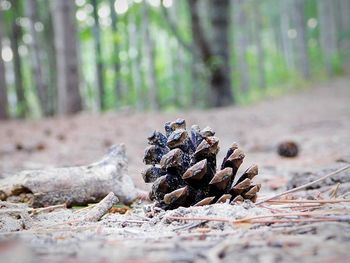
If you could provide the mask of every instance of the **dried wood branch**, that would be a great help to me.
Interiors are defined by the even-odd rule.
[[[272,196],[257,202],[256,205],[258,205],[276,198],[295,192],[299,191],[306,188],[310,186],[326,179],[346,170],[350,168],[350,165],[347,165],[333,172],[327,174],[313,181],[300,186],[283,192]]]
[[[244,223],[252,223],[263,222],[260,219],[272,217],[284,217],[303,216],[310,217],[314,216],[329,215],[339,214],[341,215],[347,212],[350,212],[347,210],[327,210],[327,211],[305,212],[299,212],[281,213],[265,215],[250,217],[239,219],[233,220],[229,218],[224,218],[202,217],[186,217],[172,216],[168,216],[167,219],[175,220],[179,220],[190,221],[190,220],[197,221],[207,221],[224,222],[233,224]],[[292,220],[299,220],[297,219],[287,219],[286,222],[295,222]],[[317,218],[315,219],[319,219],[321,218]],[[271,220],[268,222],[272,222]]]
[[[92,222],[96,222],[100,220],[118,200],[118,199],[113,192],[110,192],[108,195],[97,204],[85,215],[84,220],[85,221]]]
[[[0,180],[0,196],[7,198],[15,197],[19,197],[23,194],[32,196],[30,204],[36,207],[40,207],[65,203],[69,206],[74,205],[83,205],[100,201],[103,198],[111,191],[119,198],[121,202],[129,203],[138,197],[139,193],[127,173],[127,163],[125,149],[125,145],[111,146],[109,153],[99,161],[90,165],[82,166],[23,171],[17,174]]]
[[[324,199],[320,200],[270,200],[265,202],[278,204],[281,203],[281,204],[285,203],[303,203],[301,204],[308,203],[317,203],[321,204],[332,203],[345,203],[350,202],[350,199]]]

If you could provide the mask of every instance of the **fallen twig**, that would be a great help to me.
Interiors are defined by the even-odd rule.
[[[350,199],[325,199],[321,200],[269,200],[265,202],[272,203],[307,203],[317,203],[322,204],[331,203],[335,203],[350,202]]]
[[[281,217],[300,216],[313,216],[335,214],[342,214],[346,211],[331,210],[329,210],[327,211],[306,212],[297,212],[283,213],[279,213],[268,215],[264,215],[251,217],[235,220],[234,219],[233,223],[239,223],[247,221],[250,221],[263,218],[274,217]]]
[[[30,211],[34,216],[34,214],[38,214],[44,212],[51,212],[57,209],[63,208],[67,208],[66,204],[58,204],[60,205],[56,205],[40,208],[33,209]]]
[[[256,205],[258,205],[271,200],[287,194],[299,191],[308,187],[314,184],[324,180],[339,173],[344,171],[350,168],[350,165],[347,165],[335,171],[325,175],[313,181],[300,186],[283,192],[269,197],[257,202]]]
[[[331,217],[329,218],[323,218],[307,219],[309,218],[303,219],[282,219],[264,220],[254,220],[248,223],[264,224],[281,223],[305,223],[324,222],[345,222],[345,220],[341,217]],[[347,219],[348,222],[350,219]]]
[[[83,211],[85,211],[93,208],[96,204],[88,204],[88,206],[78,209],[72,213],[75,213],[73,214],[79,213]]]
[[[115,203],[118,202],[118,199],[113,192],[110,192],[108,195],[97,204],[85,215],[84,220],[85,221],[92,222],[96,222],[100,220],[102,216],[104,216]]]
[[[233,220],[228,218],[223,218],[201,217],[186,217],[168,216],[167,219],[178,220],[183,220],[187,221],[191,220],[198,221],[210,221],[223,222],[235,224],[240,223],[256,223],[258,219],[266,218],[271,217],[281,217],[302,216],[316,216],[323,215],[340,214],[344,214],[344,210],[340,211],[336,210],[328,210],[328,211],[306,212],[297,212],[285,213],[273,214],[257,216],[240,219]],[[287,222],[291,222],[291,219],[288,219]]]
[[[329,193],[330,198],[335,198],[337,197],[337,193],[341,184],[339,183],[337,183],[335,187],[332,189],[331,188],[330,195]]]
[[[110,192],[114,192],[122,203],[128,204],[132,202],[140,196],[144,196],[144,192],[140,190],[136,189],[130,177],[127,172],[127,163],[125,145],[111,146],[108,154],[99,161],[89,165],[68,167],[50,168],[39,170],[31,170],[19,172],[20,173],[4,178],[0,178],[0,196],[2,200],[7,200],[13,197],[17,198],[21,201],[27,202],[34,207],[44,207],[48,205],[55,205],[65,203],[69,206],[80,205],[85,205],[92,202],[98,202]],[[20,194],[25,194],[23,198]]]

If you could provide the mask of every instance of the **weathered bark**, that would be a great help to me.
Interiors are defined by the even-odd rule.
[[[198,0],[190,0],[189,3],[191,18],[191,23],[193,39],[195,45],[200,55],[201,60],[206,67],[209,73],[210,92],[208,94],[208,102],[210,106],[217,107],[226,106],[232,104],[234,100],[231,89],[231,73],[229,59],[229,43],[228,39],[229,31],[229,14],[230,0],[214,0],[209,2],[210,6],[210,19],[213,30],[213,35],[211,43],[208,40],[201,24],[198,7]]]
[[[117,23],[117,15],[114,6],[115,0],[109,0],[109,4],[111,12],[111,20],[112,24],[111,24],[113,36],[113,65],[115,77],[114,82],[115,88],[116,102],[116,106],[117,106],[121,105],[123,100],[122,83],[120,70],[119,51],[119,43],[117,36],[118,32]]]
[[[147,68],[146,80],[148,88],[148,94],[150,106],[153,111],[159,109],[158,86],[155,69],[155,52],[153,40],[151,36],[149,17],[149,7],[147,3],[143,3],[143,23],[145,27],[144,38],[145,43],[144,46],[145,57]]]
[[[258,70],[258,84],[261,89],[265,89],[266,87],[265,65],[265,55],[263,43],[262,38],[262,33],[263,29],[261,11],[260,13],[260,8],[261,8],[259,0],[258,1],[254,1],[253,4],[255,18],[254,23],[255,21],[255,30],[254,34],[255,38],[255,42],[257,47]]]
[[[49,2],[52,4],[52,9],[54,20],[55,44],[57,64],[58,96],[58,111],[60,115],[73,114],[82,110],[82,100],[79,91],[79,77],[77,47],[77,33],[74,14],[75,14],[75,10],[74,1],[68,0],[54,0]]]
[[[18,1],[14,0],[10,0],[13,8],[12,15],[12,28],[10,36],[11,40],[11,47],[13,54],[13,62],[15,82],[16,100],[17,98],[16,116],[20,118],[25,117],[28,109],[23,83],[22,70],[22,64],[20,56],[18,50],[20,40],[22,37],[22,31],[20,26],[18,25],[16,20],[18,16],[20,16]]]
[[[295,0],[294,3],[294,22],[295,28],[297,32],[296,47],[296,55],[297,63],[298,67],[302,72],[304,79],[309,79],[310,77],[310,73],[309,58],[307,40],[306,30],[305,13],[304,15],[305,9],[305,1],[303,0]]]
[[[94,22],[93,31],[95,50],[96,75],[98,92],[99,106],[102,111],[106,109],[105,100],[105,95],[104,74],[104,67],[102,59],[101,40],[101,33],[99,20],[98,13],[98,1],[96,0],[91,0],[91,1],[93,8],[93,14]]]
[[[0,54],[0,120],[2,119],[6,119],[9,117],[8,112],[8,106],[7,89],[6,78],[4,61],[2,59],[1,52]],[[0,52],[2,49],[3,29],[3,13],[0,9]]]
[[[26,8],[27,12],[30,22],[30,31],[32,38],[31,45],[31,62],[33,78],[35,79],[35,84],[38,97],[41,108],[42,114],[45,116],[49,115],[48,96],[48,86],[44,79],[42,67],[43,65],[41,53],[43,48],[39,46],[41,41],[40,41],[38,33],[35,28],[35,24],[39,22],[38,7],[37,0],[28,0],[26,3]]]
[[[320,24],[320,39],[322,51],[324,57],[324,61],[327,72],[330,76],[334,75],[333,62],[337,55],[338,50],[337,49],[337,39],[335,22],[334,5],[333,1],[325,0],[320,0],[316,3],[318,3],[318,12]]]
[[[119,198],[121,202],[130,203],[136,198],[138,193],[131,179],[127,173],[127,163],[124,145],[111,147],[109,153],[99,161],[88,166],[57,168],[52,168],[44,170],[35,170],[23,171],[17,174],[0,180],[0,195],[2,200],[23,194],[32,195],[31,205],[36,207],[66,203],[68,205],[84,205],[93,202],[97,202],[104,198],[108,193],[112,192]]]
[[[249,76],[249,67],[247,61],[247,48],[248,44],[247,37],[247,29],[246,6],[243,0],[236,0],[234,6],[234,20],[236,25],[235,30],[236,28],[236,52],[238,59],[238,68],[240,79],[240,90],[246,94],[249,90],[250,85]]]

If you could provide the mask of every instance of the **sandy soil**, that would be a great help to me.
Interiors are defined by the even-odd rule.
[[[59,166],[78,165],[93,162],[103,155],[111,144],[126,143],[129,159],[129,173],[138,187],[146,189],[149,187],[142,182],[140,172],[143,168],[142,160],[143,150],[147,145],[145,137],[154,129],[162,130],[164,122],[181,117],[186,119],[189,127],[195,123],[202,127],[211,126],[220,140],[222,152],[234,141],[239,143],[248,155],[241,169],[254,162],[260,166],[260,174],[257,180],[263,183],[262,197],[269,192],[284,189],[293,173],[310,171],[314,173],[321,171],[325,167],[333,167],[338,160],[350,160],[350,78],[343,78],[306,90],[292,93],[279,98],[272,98],[252,106],[227,108],[214,110],[171,113],[139,113],[128,111],[117,113],[106,113],[101,116],[86,114],[82,114],[68,118],[59,118],[34,121],[16,121],[0,122],[0,176],[7,176],[20,170]],[[217,262],[221,259],[225,262],[231,262],[232,258],[239,257],[244,262],[278,262],[297,261],[312,262],[329,261],[346,262],[350,237],[349,223],[330,223],[298,225],[289,227],[276,225],[255,227],[250,225],[237,228],[223,224],[214,227],[205,223],[199,226],[183,228],[184,223],[166,221],[163,215],[158,215],[149,222],[134,225],[127,220],[135,220],[145,216],[142,207],[138,206],[127,217],[119,215],[108,215],[99,223],[92,225],[86,225],[39,231],[37,226],[72,220],[76,214],[69,210],[57,211],[58,215],[44,214],[34,218],[35,231],[27,233],[23,231],[16,235],[12,235],[7,232],[23,228],[23,222],[13,221],[14,229],[8,229],[1,235],[0,252],[8,255],[6,263],[15,255],[27,255],[21,262],[31,262],[53,260],[60,262],[98,262],[193,262]],[[287,139],[296,141],[302,150],[297,158],[289,159],[278,156],[276,152],[276,144]],[[209,212],[202,208],[200,215],[223,216],[221,207]],[[241,213],[225,207],[226,217],[239,218]],[[252,206],[256,214],[267,213],[264,209]],[[347,211],[348,206],[334,206],[330,207]],[[209,229],[210,233],[204,234],[199,231],[203,228]],[[181,214],[194,213],[190,208],[189,212],[177,211]],[[13,238],[23,242],[10,242]],[[180,232],[173,229],[180,226]]]

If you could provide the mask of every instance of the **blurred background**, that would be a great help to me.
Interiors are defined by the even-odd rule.
[[[177,109],[206,108],[252,103],[265,97],[282,94],[293,89],[299,89],[346,73],[346,66],[350,60],[350,0],[126,0],[0,0],[0,118],[36,118],[49,116],[74,114],[80,111],[97,112],[130,109],[141,111],[156,110],[173,111]]]

